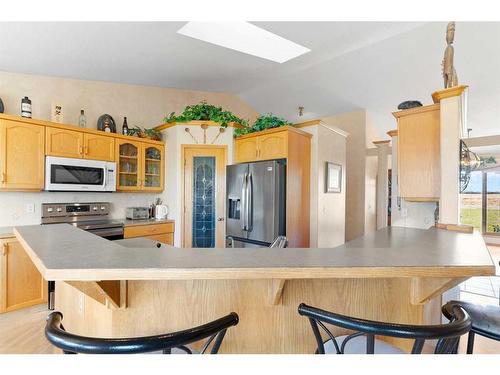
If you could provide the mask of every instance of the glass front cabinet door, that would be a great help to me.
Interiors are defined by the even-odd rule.
[[[163,191],[164,185],[164,149],[163,145],[157,145],[138,141],[120,140],[117,140],[116,148],[117,152],[116,158],[118,170],[117,186],[117,190],[122,191],[145,191],[158,192]]]
[[[164,167],[164,156],[163,147],[158,145],[146,144],[142,145],[143,150],[142,154],[143,158],[143,168],[142,189],[148,191],[162,191],[164,187],[164,173],[163,175]]]
[[[140,189],[141,185],[141,148],[142,144],[140,142],[117,140],[117,144],[116,146],[117,152],[116,159],[118,172],[117,181],[117,190],[126,191],[132,191]]]

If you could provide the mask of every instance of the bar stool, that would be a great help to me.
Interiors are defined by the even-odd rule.
[[[298,307],[299,314],[308,318],[317,343],[316,354],[403,354],[402,350],[386,342],[376,339],[375,336],[382,336],[409,339],[414,339],[412,354],[420,354],[426,340],[438,339],[434,352],[436,354],[457,354],[460,336],[468,332],[471,327],[471,321],[466,311],[461,308],[458,304],[451,306],[452,320],[449,324],[435,325],[414,325],[387,323],[356,318],[338,314],[302,304]],[[325,324],[329,324],[338,327],[355,331],[355,333],[335,337]],[[325,341],[321,335],[320,328],[324,331],[329,339]]]
[[[473,350],[475,334],[480,335],[500,342],[500,307],[493,305],[484,305],[474,304],[462,301],[450,301],[441,308],[443,313],[449,320],[452,315],[452,309],[454,305],[459,305],[469,314],[472,322],[472,326],[468,336],[467,349],[467,354],[472,354]]]
[[[207,350],[211,343],[210,354],[216,354],[220,347],[227,329],[238,324],[239,319],[237,314],[233,312],[223,317],[203,325],[181,331],[151,336],[128,338],[104,338],[86,337],[73,334],[66,332],[62,324],[63,314],[57,311],[52,313],[48,316],[45,331],[45,336],[53,345],[63,350],[64,354],[74,354],[78,353],[93,354],[121,354],[144,353],[161,351],[165,354],[171,354],[173,348],[192,355],[192,350],[187,347],[188,344],[208,338],[199,353],[204,354]]]

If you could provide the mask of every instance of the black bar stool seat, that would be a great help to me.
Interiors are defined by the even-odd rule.
[[[358,354],[362,353],[366,350],[367,344],[367,335],[361,335],[350,338],[346,334],[341,336],[336,336],[337,343],[345,343],[345,346],[343,347],[342,354]],[[384,341],[374,338],[374,354],[407,354],[399,348]],[[338,354],[335,345],[331,339],[324,342],[324,348],[325,354]]]
[[[500,307],[493,305],[482,305],[461,301],[450,301],[442,307],[443,314],[449,319],[451,315],[451,310],[453,305],[458,304],[465,310],[466,310],[470,317],[472,322],[472,327],[469,336],[469,340],[467,350],[468,355],[473,353],[474,333],[494,340],[500,341]]]

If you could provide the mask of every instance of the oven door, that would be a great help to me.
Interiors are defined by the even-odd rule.
[[[116,186],[107,182],[108,173],[108,169],[113,169],[113,163],[109,163],[101,161],[47,156],[46,163],[45,190],[50,191],[114,191]]]

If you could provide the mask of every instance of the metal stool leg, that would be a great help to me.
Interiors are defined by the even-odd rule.
[[[467,354],[473,354],[473,350],[475,334],[473,331],[470,331],[468,336],[467,347]]]

